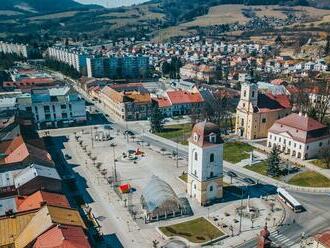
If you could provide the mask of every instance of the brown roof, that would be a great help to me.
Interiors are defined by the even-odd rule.
[[[289,115],[276,121],[277,123],[288,126],[293,127],[297,129],[305,131],[309,131],[318,129],[322,129],[326,127],[326,126],[310,117],[302,115],[302,114],[293,113]]]
[[[15,241],[15,248],[25,248],[41,235],[43,233],[53,227],[59,224],[64,225],[74,226],[81,227],[87,229],[78,211],[73,209],[61,207],[49,206],[46,205],[37,212],[19,235]]]
[[[315,236],[315,240],[323,245],[324,247],[329,248],[330,248],[330,230],[327,230],[322,233],[318,234]]]
[[[269,132],[277,134],[282,133],[287,133],[293,140],[305,143],[313,142],[318,140],[325,139],[330,137],[327,127],[315,120],[309,117],[305,117],[305,116],[293,113],[288,116],[283,118],[276,121],[269,130]]]
[[[41,205],[45,203],[49,205],[66,207],[70,207],[69,203],[65,195],[60,194],[41,191],[38,191],[33,194],[29,196],[23,197],[17,197],[17,211],[25,211],[34,209],[38,209],[43,206]]]
[[[36,248],[56,247],[57,248],[90,248],[88,240],[82,228],[80,227],[60,225],[55,226],[38,237],[33,247]]]
[[[220,127],[215,124],[210,122],[204,121],[205,122],[200,122],[196,124],[193,128],[191,137],[189,138],[189,142],[190,142],[197,145],[201,147],[206,146],[210,146],[215,144],[219,144],[223,143],[221,136]],[[215,135],[215,142],[211,142],[210,137],[212,136],[210,135]]]

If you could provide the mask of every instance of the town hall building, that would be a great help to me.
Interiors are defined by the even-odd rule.
[[[216,125],[212,123],[204,121],[196,124],[193,129],[191,137],[189,139],[189,156],[187,190],[189,196],[195,198],[200,204],[204,206],[223,198],[223,141],[221,137],[220,128]]]

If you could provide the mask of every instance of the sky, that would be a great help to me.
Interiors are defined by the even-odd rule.
[[[147,0],[74,0],[77,2],[84,4],[96,4],[101,5],[105,7],[110,8],[124,6],[129,6],[134,4],[138,4],[149,1]]]

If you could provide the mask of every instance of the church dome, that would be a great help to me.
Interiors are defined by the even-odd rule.
[[[193,128],[191,137],[189,138],[189,142],[191,142],[199,146],[205,146],[217,144],[222,144],[223,142],[221,135],[220,127],[213,123],[205,121],[196,124]]]

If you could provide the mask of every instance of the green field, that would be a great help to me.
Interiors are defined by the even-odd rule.
[[[187,139],[190,137],[192,129],[192,125],[190,124],[176,124],[178,125],[173,125],[165,126],[162,132],[160,132],[154,133],[157,135],[164,138],[169,139],[173,141],[178,142],[185,145],[187,144]]]
[[[160,227],[160,231],[162,231],[165,235],[169,237],[174,236],[179,236],[184,238],[190,241],[190,242],[199,243],[203,243],[214,239],[220,237],[224,235],[224,233],[222,232],[207,220],[205,218],[201,217],[196,219],[181,223],[164,227]]]
[[[312,171],[305,171],[294,176],[290,179],[288,183],[293,185],[311,187],[330,187],[330,179],[316,172]]]
[[[249,156],[250,156],[248,152],[251,152],[253,149],[253,147],[247,144],[239,142],[230,142],[224,144],[224,160],[235,164],[236,163],[240,162],[241,160],[249,158]]]
[[[255,164],[254,164],[250,166],[246,166],[245,168],[260,174],[263,175],[267,176],[267,165],[266,161],[262,161],[262,162]]]

